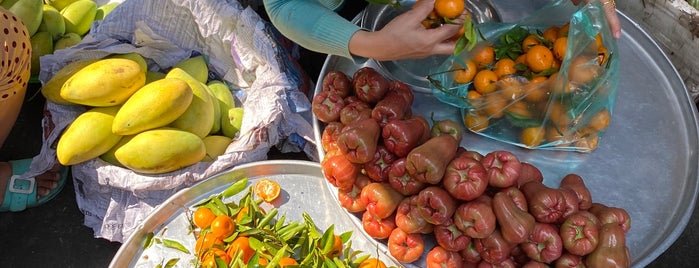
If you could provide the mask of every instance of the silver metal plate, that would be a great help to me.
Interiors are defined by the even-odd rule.
[[[461,145],[471,150],[486,153],[496,150],[507,150],[513,152],[522,160],[533,164],[543,172],[546,185],[557,186],[563,176],[570,173],[577,173],[583,177],[592,194],[593,201],[626,209],[631,217],[631,229],[627,235],[627,244],[631,254],[633,267],[645,267],[667,249],[681,234],[692,215],[699,190],[699,157],[698,153],[699,139],[698,113],[686,90],[681,78],[666,56],[650,36],[628,17],[619,12],[623,33],[617,42],[620,59],[620,83],[611,123],[601,140],[598,148],[590,154],[572,152],[528,150],[493,140],[471,133],[465,135]],[[438,101],[429,93],[413,87],[416,95],[413,112],[435,120],[450,119],[461,122],[459,110]],[[318,81],[330,70],[340,70],[350,75],[360,68],[366,66],[379,68],[380,64],[371,60],[358,64],[337,56],[330,55],[326,60],[319,76]],[[499,9],[510,10],[542,1],[519,1],[509,0],[494,7],[504,22],[520,19],[514,14],[503,16]],[[317,145],[324,125],[314,118],[314,129]],[[321,90],[320,83],[316,84],[315,94]],[[323,156],[322,147],[319,146],[319,156]]]
[[[279,182],[282,188],[281,199],[272,203],[279,211],[279,216],[286,214],[287,221],[302,221],[302,213],[307,212],[320,229],[324,230],[333,225],[337,234],[352,231],[352,248],[377,256],[388,264],[397,265],[385,252],[376,251],[376,242],[365,234],[353,221],[352,217],[343,210],[332,191],[337,191],[326,186],[326,181],[322,175],[320,165],[314,162],[297,160],[268,160],[238,166],[181,191],[169,198],[150,214],[121,246],[110,263],[110,267],[155,267],[173,258],[180,258],[177,267],[192,267],[195,258],[194,254],[185,254],[180,251],[155,244],[144,251],[143,247],[148,233],[153,232],[155,236],[175,240],[185,246],[190,252],[194,252],[195,239],[190,229],[191,225],[185,213],[199,202],[224,190],[234,182],[245,177],[249,179],[249,187],[262,178],[268,178]],[[239,200],[243,193],[233,196],[232,200]],[[271,208],[271,204],[263,203],[267,209]]]

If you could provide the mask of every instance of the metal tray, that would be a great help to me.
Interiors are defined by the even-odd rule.
[[[156,236],[176,240],[193,252],[195,241],[190,229],[190,225],[185,212],[199,202],[224,190],[240,178],[247,177],[250,186],[263,177],[278,181],[282,188],[281,200],[277,200],[272,204],[279,209],[279,215],[286,214],[287,221],[302,221],[302,212],[307,212],[318,226],[324,230],[333,225],[337,234],[352,231],[352,247],[378,257],[388,264],[399,265],[389,258],[387,252],[377,251],[375,241],[368,236],[352,222],[351,216],[344,211],[331,191],[337,191],[327,187],[319,163],[297,160],[268,160],[238,166],[177,193],[160,205],[148,216],[121,246],[112,260],[109,267],[146,267],[151,268],[173,258],[180,258],[177,267],[190,267],[194,260],[194,254],[185,254],[179,251],[154,244],[144,251],[143,246],[148,233],[153,232]],[[238,200],[242,193],[231,198]]]
[[[541,169],[547,185],[556,187],[563,176],[569,173],[577,173],[583,177],[593,196],[593,201],[622,208],[629,212],[632,224],[626,241],[631,253],[633,267],[644,267],[665,251],[679,236],[686,226],[693,212],[699,189],[698,179],[699,159],[697,149],[699,145],[697,110],[676,70],[662,51],[649,35],[627,16],[619,12],[623,33],[617,43],[620,54],[620,83],[611,123],[596,150],[588,154],[572,152],[533,150],[524,149],[493,140],[471,133],[465,134],[461,146],[486,154],[495,150],[507,150],[513,152],[523,161],[529,162]],[[450,119],[461,122],[458,109],[440,102],[430,94],[413,87],[416,95],[412,112],[436,119]],[[371,60],[358,64],[344,58],[332,55],[327,58],[319,75],[318,82],[330,70],[340,70],[350,75],[363,66],[381,68],[381,64]],[[529,1],[497,1],[501,6],[495,6],[495,12],[528,5]],[[314,119],[314,131],[318,145],[324,124]],[[507,14],[498,12],[504,21],[513,21],[526,14]],[[321,90],[320,83],[316,83],[315,94]],[[543,1],[530,1],[534,7]],[[322,147],[318,146],[320,158],[323,156]],[[391,72],[383,68],[381,72]]]

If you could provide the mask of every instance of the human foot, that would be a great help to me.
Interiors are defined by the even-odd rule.
[[[58,164],[46,172],[35,177],[34,183],[36,183],[35,200],[27,200],[26,203],[31,204],[37,203],[40,199],[51,194],[53,190],[61,186],[61,172],[62,166]],[[13,166],[13,163],[7,162],[0,162],[0,211],[5,211],[3,207],[10,207],[9,205],[3,204],[5,201],[6,194],[9,193],[8,185],[13,175],[13,167],[15,172],[16,173],[20,174],[24,172],[17,172],[18,169],[27,169],[28,167],[23,167]],[[27,160],[13,161],[15,165],[19,165],[22,161],[30,161],[28,158]],[[30,192],[35,191],[32,189],[25,189]],[[25,162],[21,164],[29,164]],[[24,181],[23,179],[18,181]]]

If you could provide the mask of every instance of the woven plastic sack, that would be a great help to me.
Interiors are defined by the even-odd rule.
[[[459,55],[450,57],[430,78],[433,93],[442,102],[461,108],[466,127],[472,131],[487,137],[526,148],[537,149],[591,152],[596,148],[611,119],[619,78],[619,61],[616,42],[612,36],[601,5],[598,0],[586,5],[575,6],[568,0],[558,0],[550,3],[516,23],[483,23],[478,26],[482,38],[474,48]],[[524,52],[523,39],[530,34],[536,35],[541,44],[549,49],[554,59],[550,67],[542,69],[529,68],[539,63],[530,64],[523,58],[518,59]],[[471,61],[476,62],[483,49],[494,48],[495,58],[492,63],[479,69],[491,69],[498,77],[493,79],[486,75],[477,76],[470,82],[456,77],[460,69],[467,69]],[[568,27],[567,41],[564,56],[559,60],[555,59],[553,46],[556,41],[543,38],[543,32],[552,27],[564,32]],[[514,71],[507,72],[494,66],[497,61],[508,56],[515,62]]]
[[[237,102],[245,109],[241,131],[228,147],[225,153],[211,162],[201,162],[169,173],[154,175],[139,174],[128,169],[112,165],[98,158],[71,166],[78,206],[85,216],[84,224],[94,230],[94,236],[112,241],[123,242],[156,207],[176,192],[237,165],[266,159],[270,148],[276,147],[283,152],[304,152],[311,158],[315,157],[309,100],[306,94],[310,83],[295,60],[294,45],[281,37],[272,26],[250,8],[244,8],[238,1],[212,0],[207,1],[187,0],[150,0],[146,1],[124,1],[103,20],[93,24],[89,34],[76,46],[57,51],[40,59],[42,68],[39,79],[44,83],[66,64],[79,59],[92,58],[103,58],[111,54],[138,53],[146,59],[150,71],[165,71],[181,60],[200,54],[206,57],[209,69],[209,79],[222,80],[231,86]],[[61,131],[87,108],[82,106],[66,106],[47,101],[47,110],[44,124],[53,124],[56,128],[47,137],[27,176],[40,174],[56,163],[55,145],[60,137]]]

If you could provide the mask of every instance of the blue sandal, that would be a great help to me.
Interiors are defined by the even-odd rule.
[[[60,174],[60,178],[57,182],[57,187],[51,190],[49,194],[36,199],[37,184],[35,178],[31,178],[21,179],[20,176],[29,170],[32,158],[13,161],[8,161],[12,168],[12,175],[9,181],[8,181],[3,202],[0,206],[0,212],[5,212],[9,211],[16,212],[25,210],[25,209],[39,206],[53,199],[63,188],[67,179],[68,171],[68,167],[62,167]]]

